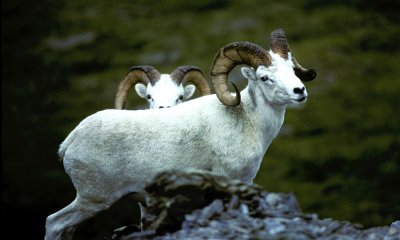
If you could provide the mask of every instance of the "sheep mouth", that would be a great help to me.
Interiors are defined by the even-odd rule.
[[[297,102],[301,102],[305,101],[307,97],[304,96],[298,99],[292,99]]]

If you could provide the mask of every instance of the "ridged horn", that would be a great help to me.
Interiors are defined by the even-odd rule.
[[[183,84],[184,85],[188,82],[192,82],[199,90],[201,95],[203,96],[211,94],[211,90],[209,85],[202,71],[197,67],[196,66],[184,65],[185,66],[180,66],[175,69],[170,75],[172,79],[176,81],[177,85]]]
[[[263,65],[267,66],[271,64],[271,58],[269,54],[265,49],[258,45],[250,42],[234,42],[225,46],[219,50],[214,59],[211,69],[211,78],[218,98],[225,106],[232,107],[239,105],[241,100],[240,92],[236,85],[232,83],[235,89],[236,96],[232,95],[228,88],[228,75],[234,67],[241,64],[245,64],[257,69],[259,65]]]
[[[158,81],[160,77],[160,73],[154,67],[146,65],[135,66],[131,67],[125,77],[121,82],[118,88],[115,101],[115,109],[121,109],[125,108],[126,104],[126,98],[130,89],[137,83],[142,83],[146,85],[150,82],[153,86],[157,80]]]
[[[288,52],[290,52],[290,49],[286,38],[285,33],[283,29],[277,29],[270,33],[270,49],[275,53],[281,56],[282,58],[287,59],[288,59]]]
[[[291,52],[289,45],[286,38],[285,33],[283,29],[276,29],[271,33],[270,38],[270,47],[273,52],[280,55],[283,59],[288,59],[288,53]],[[313,69],[306,69],[301,66],[294,57],[292,52],[292,60],[294,64],[294,70],[296,75],[300,80],[305,82],[313,80],[316,76],[316,71]]]

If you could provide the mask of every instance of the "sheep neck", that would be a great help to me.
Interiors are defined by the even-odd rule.
[[[282,125],[283,125],[285,112],[287,105],[277,105],[272,103],[268,101],[258,83],[250,80],[248,86],[241,92],[243,107],[244,111],[248,113],[247,115],[255,133],[257,134],[264,149],[265,152],[272,141],[277,135]]]

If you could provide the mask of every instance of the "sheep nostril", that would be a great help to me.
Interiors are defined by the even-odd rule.
[[[303,94],[305,89],[305,87],[301,87],[303,88],[294,88],[293,92],[297,94]]]
[[[160,108],[164,108],[164,106],[160,106],[159,108],[162,109]]]

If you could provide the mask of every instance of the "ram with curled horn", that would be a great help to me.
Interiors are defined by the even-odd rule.
[[[307,100],[308,94],[301,80],[309,81],[315,78],[317,72],[301,67],[294,59],[283,30],[279,29],[271,32],[270,47],[268,51],[254,43],[244,42],[237,42],[229,44],[220,49],[216,55],[211,70],[211,77],[217,94],[200,97],[171,108],[132,111],[110,110],[101,111],[87,117],[75,128],[61,144],[58,152],[64,164],[65,171],[70,177],[77,191],[76,199],[69,205],[46,218],[46,239],[59,239],[63,236],[71,237],[77,225],[101,211],[106,209],[123,196],[134,192],[139,201],[145,185],[155,176],[163,171],[173,169],[188,169],[200,171],[210,171],[246,182],[252,182],[258,172],[262,160],[268,148],[283,124],[285,111],[288,104],[301,104]],[[228,74],[238,64],[246,64],[241,73],[248,79],[248,86],[240,92],[236,86],[236,95],[232,95],[228,88]]]
[[[193,95],[197,86],[201,96],[209,95],[211,92],[209,85],[202,72],[199,67],[186,65],[178,67],[170,74],[161,74],[158,70],[151,66],[145,65],[140,66],[133,66],[126,75],[119,85],[115,101],[115,109],[122,109],[126,107],[126,100],[130,89],[135,85],[135,89],[138,95],[148,101],[150,109],[159,108],[166,108],[171,107],[190,99]],[[194,84],[185,84],[190,82]]]

